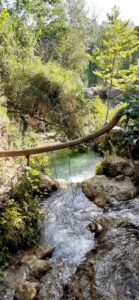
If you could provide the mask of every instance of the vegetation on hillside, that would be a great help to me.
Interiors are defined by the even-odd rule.
[[[138,130],[139,124],[139,70],[138,66],[139,60],[139,27],[132,24],[128,21],[122,21],[118,8],[114,7],[108,15],[107,21],[98,24],[97,17],[89,17],[85,0],[41,0],[17,0],[11,1],[0,1],[0,127],[0,133],[4,142],[6,134],[6,141],[0,147],[6,149],[40,145],[41,142],[36,132],[54,130],[66,139],[74,139],[99,129],[103,126],[107,118],[111,118],[121,107],[125,107],[125,117],[121,122],[124,132],[120,143],[124,148],[138,142],[139,138]],[[35,241],[37,230],[37,219],[40,211],[38,202],[40,195],[34,195],[34,188],[37,189],[37,181],[34,186],[35,176],[26,170],[20,178],[18,188],[2,210],[0,217],[0,262],[3,263],[10,253],[24,245],[30,245]],[[108,87],[109,93],[107,99],[107,104],[97,96],[90,100],[85,97],[84,88],[92,85]],[[49,158],[43,155],[38,158],[31,158],[31,168],[48,173]],[[116,105],[110,102],[113,87],[121,89],[123,96],[123,102]],[[6,161],[0,163],[0,172],[7,176],[8,171],[15,162]],[[24,168],[26,163],[18,159],[16,163]],[[1,184],[6,181],[2,175]],[[100,165],[97,171],[101,172]]]

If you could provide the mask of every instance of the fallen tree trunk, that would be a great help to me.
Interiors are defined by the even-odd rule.
[[[30,148],[28,149],[14,150],[0,151],[0,157],[9,157],[24,156],[28,159],[30,155],[33,155],[47,152],[54,151],[61,149],[73,147],[86,142],[90,140],[96,139],[98,137],[103,135],[108,132],[115,126],[116,126],[120,119],[125,113],[124,114],[124,109],[121,109],[115,114],[111,121],[107,124],[101,129],[88,135],[84,137],[73,140],[68,142],[60,143],[56,143],[49,145],[41,147]]]

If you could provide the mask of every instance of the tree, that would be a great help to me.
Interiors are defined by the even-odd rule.
[[[30,24],[26,23],[25,18],[21,20],[17,17],[15,20],[15,13],[9,13],[6,8],[2,10],[0,18],[0,41],[1,45],[0,50],[0,73],[2,86],[1,87],[6,98],[6,102],[8,109],[19,123],[19,117],[22,117],[22,122],[26,122],[27,116],[33,117],[39,120],[44,121],[46,125],[50,124],[65,132],[67,135],[74,136],[76,128],[81,127],[81,117],[80,115],[82,104],[83,95],[81,89],[81,85],[75,73],[61,68],[58,64],[50,62],[46,64],[36,55],[36,45],[38,41],[35,32]],[[79,130],[77,132],[78,135]]]
[[[85,0],[66,0],[65,3],[64,8],[66,15],[66,21],[69,26],[69,32],[66,37],[64,37],[59,49],[60,51],[60,62],[62,66],[62,67],[67,68],[71,70],[73,70],[83,79],[85,79],[85,73],[87,66],[88,62],[85,55],[86,51],[86,50],[89,46],[89,45],[92,40],[92,36],[93,28],[92,21],[88,16],[88,11],[87,9]]]
[[[35,54],[41,57],[45,63],[52,59],[57,59],[59,53],[58,49],[61,41],[68,31],[68,27],[66,23],[64,10],[62,7],[62,0],[29,0],[31,1],[25,0],[20,0],[12,1],[8,0],[6,1],[2,1],[1,10],[5,7],[12,18],[14,18],[18,28],[20,28],[21,24],[24,24],[34,35],[37,42],[34,48]],[[19,32],[20,36],[23,34]]]
[[[115,87],[120,87],[125,88],[125,86],[134,82],[137,80],[137,67],[136,62],[132,63],[132,59],[133,55],[138,51],[139,47],[139,42],[137,37],[134,31],[134,28],[129,28],[129,21],[124,21],[124,22],[119,19],[119,10],[115,7],[114,7],[111,14],[108,17],[108,21],[105,34],[102,43],[102,47],[94,49],[92,56],[88,56],[90,60],[96,64],[98,68],[94,73],[100,78],[103,85],[108,86],[109,90],[108,96],[106,120],[107,121],[110,104],[110,99],[113,85]],[[125,62],[129,61],[128,62],[128,68],[125,67]]]

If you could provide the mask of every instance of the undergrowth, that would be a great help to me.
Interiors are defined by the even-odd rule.
[[[17,184],[14,189],[12,197],[8,201],[6,205],[1,209],[0,220],[0,264],[2,269],[7,266],[7,262],[12,254],[24,247],[28,247],[32,245],[36,242],[39,232],[38,221],[43,219],[43,212],[41,208],[40,201],[42,195],[40,189],[39,172],[30,168],[26,168],[26,169],[21,176]]]

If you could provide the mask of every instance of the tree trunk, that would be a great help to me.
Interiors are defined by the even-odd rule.
[[[63,143],[54,143],[54,144],[41,147],[39,147],[27,149],[16,150],[0,151],[0,157],[9,157],[24,156],[29,158],[30,155],[33,155],[48,152],[55,151],[60,149],[69,148],[87,142],[87,141],[96,139],[98,137],[103,135],[108,132],[117,124],[120,119],[124,114],[124,109],[122,108],[117,112],[110,122],[101,129],[86,136],[81,138],[75,139],[75,140]]]

